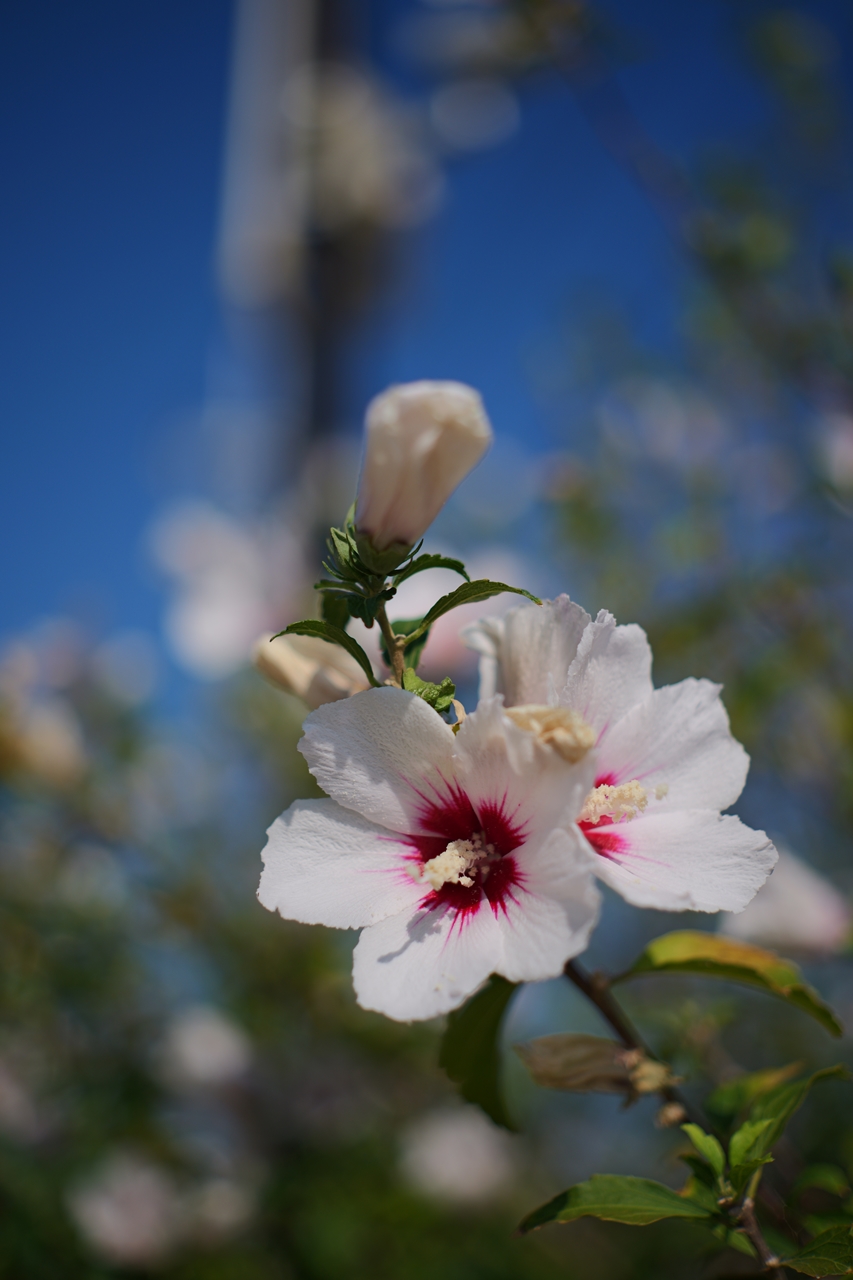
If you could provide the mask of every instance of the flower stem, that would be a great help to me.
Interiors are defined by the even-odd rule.
[[[394,683],[402,689],[405,664],[404,649],[410,637],[397,635],[393,630],[387,616],[384,604],[378,609],[376,615],[391,662]]]
[[[780,1260],[767,1243],[762,1234],[755,1212],[755,1198],[761,1173],[760,1168],[753,1177],[738,1214],[738,1221],[742,1232],[749,1239],[761,1262],[764,1272],[780,1280],[784,1280],[785,1272],[780,1264]]]
[[[577,960],[571,960],[566,963],[564,970],[565,975],[595,1006],[617,1035],[626,1048],[639,1050],[648,1058],[655,1059],[655,1057],[612,994],[608,979],[602,974],[589,974]],[[665,1085],[658,1091],[666,1102],[681,1108],[684,1120],[689,1120],[707,1129],[707,1121],[699,1115],[683,1095],[673,1085]]]
[[[650,1058],[654,1056],[613,995],[607,977],[599,973],[589,974],[577,960],[569,960],[564,967],[565,976],[592,1002],[626,1048],[639,1050]],[[764,1239],[755,1212],[755,1199],[758,1194],[762,1169],[754,1173],[737,1216],[740,1228],[753,1245],[766,1273],[780,1280],[784,1280],[785,1272],[780,1265],[780,1261]],[[681,1108],[684,1119],[697,1124],[708,1133],[709,1129],[707,1119],[695,1110],[678,1089],[666,1084],[659,1091],[666,1102]],[[790,1225],[783,1221],[779,1224],[790,1233]]]

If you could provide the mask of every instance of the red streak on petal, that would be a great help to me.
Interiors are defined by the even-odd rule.
[[[577,824],[595,851],[599,855],[612,861],[619,862],[619,855],[627,849],[627,843],[623,837],[615,833],[611,829],[605,831],[597,830],[598,824],[586,822],[580,822]]]
[[[443,853],[449,843],[482,835],[498,857],[471,867],[468,873],[475,883],[469,886],[447,882],[436,891],[428,892],[421,902],[421,909],[432,911],[444,906],[454,912],[453,928],[461,927],[488,901],[496,915],[502,911],[506,913],[508,901],[515,901],[514,889],[521,887],[523,878],[515,859],[507,856],[523,844],[527,836],[524,824],[508,813],[506,796],[480,804],[476,810],[467,795],[455,784],[448,784],[442,778],[443,790],[433,787],[435,798],[418,791],[422,802],[418,814],[421,830],[407,835],[407,841],[412,849],[411,861],[420,860],[421,865]]]

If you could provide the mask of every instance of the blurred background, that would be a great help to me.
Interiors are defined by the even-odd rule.
[[[256,636],[316,611],[311,591],[324,532],[352,501],[364,404],[391,381],[454,377],[482,390],[497,444],[441,515],[428,546],[465,556],[471,571],[607,609],[649,630],[658,685],[692,674],[716,678],[754,766],[738,812],[784,847],[779,870],[751,909],[720,927],[800,958],[825,996],[853,1022],[849,951],[853,881],[853,148],[853,32],[849,4],[650,0],[163,0],[118,6],[105,0],[7,0],[0,15],[3,468],[0,478],[0,1275],[16,1280],[153,1275],[185,1280],[479,1280],[717,1276],[749,1264],[707,1251],[691,1226],[629,1229],[589,1221],[512,1239],[519,1216],[573,1180],[606,1169],[678,1182],[679,1135],[654,1129],[651,1100],[623,1115],[613,1099],[544,1094],[508,1052],[505,1081],[521,1133],[509,1135],[460,1102],[436,1064],[440,1025],[398,1026],[355,1008],[348,972],[354,936],[284,924],[254,902],[265,827],[295,796],[316,794],[295,748],[305,708],[260,680],[246,656]],[[797,1013],[732,989],[669,979],[630,992],[628,1002],[654,1043],[699,1090],[738,1067],[852,1059]],[[656,932],[717,919],[641,913],[608,896],[589,963],[617,970]],[[594,1013],[558,982],[525,989],[511,1008],[507,1044],[551,1030],[600,1031]],[[813,1134],[785,1155],[793,1172],[816,1152],[853,1178],[853,1120],[815,1104]],[[450,627],[432,633],[423,666],[476,698],[476,670]],[[397,604],[410,617],[446,589],[438,570]]]

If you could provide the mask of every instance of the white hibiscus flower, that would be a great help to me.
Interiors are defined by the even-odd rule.
[[[415,694],[384,686],[324,706],[308,716],[300,748],[314,776],[332,798],[296,801],[269,829],[259,894],[260,903],[292,920],[363,930],[354,952],[354,985],[360,1005],[403,1021],[429,1018],[457,1007],[495,972],[512,981],[534,981],[559,975],[567,959],[583,951],[598,917],[600,899],[591,870],[593,860],[575,822],[594,779],[590,729],[575,716],[560,712],[543,726],[523,727],[504,711],[501,698],[488,699],[455,732]]]
[[[612,615],[603,610],[595,620],[565,595],[540,607],[515,609],[502,618],[487,618],[463,631],[463,639],[481,654],[481,698],[503,692],[507,705],[536,704],[572,709],[595,731],[597,772],[577,824],[596,857],[596,874],[634,905],[665,910],[741,911],[763,884],[778,857],[769,837],[720,812],[736,802],[746,779],[750,758],[732,736],[718,685],[694,678],[655,690],[651,678],[652,654],[644,631],[637,625],[617,625]]]

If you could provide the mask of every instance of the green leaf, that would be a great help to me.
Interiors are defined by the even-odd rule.
[[[679,1153],[678,1159],[688,1166],[693,1176],[691,1182],[697,1180],[707,1188],[716,1188],[717,1184],[716,1176],[710,1166],[694,1152]]]
[[[449,558],[439,554],[426,554],[416,558],[393,577],[393,583],[395,587],[415,574],[432,568],[443,568],[456,572],[470,583],[470,579],[463,563],[459,560]]]
[[[817,1071],[804,1080],[782,1086],[758,1099],[750,1112],[750,1120],[756,1123],[767,1119],[770,1123],[753,1145],[752,1154],[757,1157],[771,1150],[792,1117],[805,1100],[813,1085],[823,1080],[834,1079],[850,1079],[850,1074],[845,1066],[840,1064]]]
[[[403,652],[406,665],[416,670],[419,664],[425,646],[429,636],[429,628],[428,630],[406,644]],[[421,626],[422,618],[393,620],[390,624],[393,632],[398,635],[409,635]],[[383,636],[380,641],[380,646],[383,659],[388,667],[392,666],[389,653]]]
[[[321,612],[323,621],[335,627],[340,630],[344,631],[351,615],[347,597],[342,594],[323,592],[321,596]]]
[[[850,1227],[835,1227],[820,1234],[808,1245],[797,1253],[783,1259],[782,1265],[812,1277],[821,1277],[853,1274],[853,1235]]]
[[[460,1086],[460,1092],[465,1099],[478,1105],[493,1120],[507,1129],[514,1129],[506,1108],[501,1089],[500,1031],[504,1016],[518,985],[494,974],[488,984],[457,1010],[450,1013],[439,1056],[439,1063],[451,1079]]]
[[[368,656],[361,647],[350,635],[340,628],[324,620],[304,620],[291,624],[272,638],[290,634],[309,636],[323,639],[336,644],[345,649],[360,665],[371,685],[379,688],[379,683],[376,679]]]
[[[726,1245],[751,1258],[755,1259],[757,1254],[755,1249],[747,1237],[740,1231],[736,1229],[727,1229],[724,1225],[719,1235]]]
[[[625,981],[645,974],[670,972],[691,973],[757,986],[810,1014],[835,1036],[842,1035],[842,1028],[835,1015],[814,989],[805,983],[797,965],[761,948],[716,934],[688,930],[670,933],[652,941],[629,970],[615,978],[614,982]]]
[[[782,1067],[766,1069],[751,1073],[745,1073],[718,1087],[706,1100],[704,1106],[707,1113],[714,1118],[730,1122],[749,1107],[756,1098],[776,1088],[801,1072],[803,1068],[803,1063],[795,1062]]]
[[[461,605],[485,600],[493,596],[507,592],[522,595],[540,606],[541,600],[525,590],[508,585],[487,580],[476,580],[463,584],[452,592],[440,598],[427,613],[421,622],[421,628],[425,629],[432,625],[440,616]],[[415,635],[419,634],[416,630]]]
[[[586,1216],[633,1225],[645,1225],[667,1218],[707,1218],[711,1216],[707,1208],[659,1183],[638,1177],[610,1175],[595,1175],[588,1181],[575,1185],[529,1215],[520,1224],[519,1231],[523,1234],[550,1222],[568,1222]]]
[[[403,689],[414,693],[440,714],[449,710],[455,697],[456,690],[453,681],[447,676],[440,685],[422,680],[410,666],[403,671]]]
[[[726,1161],[724,1150],[715,1136],[705,1133],[697,1124],[689,1123],[681,1126],[682,1130],[686,1133],[695,1148],[711,1167],[718,1177],[722,1177],[725,1170]]]
[[[846,1173],[836,1165],[826,1164],[808,1166],[797,1178],[793,1189],[795,1195],[812,1188],[818,1189],[840,1197],[847,1195],[850,1189],[849,1180]]]
[[[689,1178],[681,1193],[683,1197],[693,1201],[712,1215],[717,1215],[719,1211],[718,1197],[719,1193],[713,1173],[708,1166],[703,1164],[697,1157],[697,1163],[702,1164],[705,1171],[711,1177],[712,1185],[710,1185],[696,1175]]]
[[[763,1144],[763,1137],[772,1121],[768,1119],[748,1121],[739,1128],[732,1136],[729,1146],[729,1161],[733,1168],[758,1159],[764,1154],[766,1148]]]

